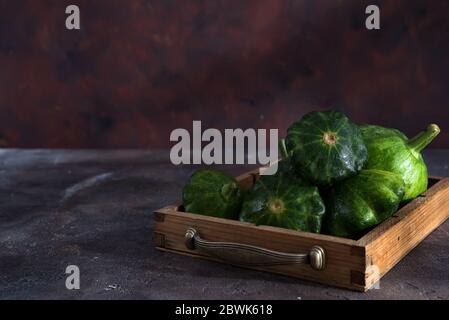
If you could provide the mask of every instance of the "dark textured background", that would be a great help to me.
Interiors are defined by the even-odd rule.
[[[375,123],[396,127],[411,135],[422,129],[430,122],[438,122],[444,131],[432,146],[449,148],[449,1],[399,0],[390,1],[328,0],[303,1],[253,0],[238,1],[230,0],[156,0],[75,0],[0,0],[0,146],[15,147],[158,147],[170,145],[169,132],[176,127],[191,127],[192,120],[202,120],[204,127],[233,128],[239,127],[279,128],[283,134],[291,121],[308,111],[337,106],[358,121]],[[382,31],[369,31],[364,28],[365,9],[368,4],[380,4]],[[65,6],[76,3],[81,9],[82,31],[65,30]]]

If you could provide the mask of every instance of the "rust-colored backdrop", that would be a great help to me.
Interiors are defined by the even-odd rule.
[[[444,131],[432,146],[449,148],[449,0],[399,0],[390,1],[330,0],[234,0],[0,0],[0,147],[162,147],[171,145],[169,138],[170,131],[179,127],[191,128],[192,120],[203,120],[203,127],[232,128],[279,128],[283,135],[290,122],[311,110],[336,107],[348,113],[354,120],[397,127],[411,136],[431,122],[438,122]],[[76,3],[81,8],[81,31],[65,30],[65,6]],[[381,7],[381,31],[365,30],[365,7],[375,3]]]

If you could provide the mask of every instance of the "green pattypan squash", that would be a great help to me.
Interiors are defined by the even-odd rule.
[[[398,208],[399,204],[403,197],[404,193],[404,184],[400,175],[391,172],[372,169],[374,170],[363,170],[357,175],[347,179],[337,184],[329,190],[326,198],[326,206],[327,212],[325,220],[325,229],[326,233],[337,236],[356,239],[362,235],[370,228],[380,223],[392,215]]]
[[[367,158],[367,150],[365,146],[359,126],[351,122],[343,113],[336,111],[327,111],[323,112],[312,112],[307,114],[300,120],[292,125],[288,130],[286,140],[287,151],[291,156],[292,165],[301,175],[312,183],[321,187],[327,187],[336,182],[357,174],[362,168]]]
[[[183,204],[186,212],[213,216],[230,219],[237,219],[239,214],[242,200],[242,192],[236,180],[231,176],[221,171],[209,169],[202,169],[197,171],[191,176],[190,180],[185,186],[183,190]]]
[[[240,216],[240,220],[253,223],[257,225],[267,225],[296,230],[319,233],[321,229],[325,208],[317,187],[311,185],[290,170],[290,165],[285,158],[280,164],[278,171],[275,175],[267,176],[262,176],[247,193],[244,198]]]
[[[378,169],[393,172],[399,174],[402,178],[405,184],[405,193],[403,202],[411,200],[427,190],[428,178],[427,168],[420,152],[437,136],[440,131],[439,127],[434,124],[430,124],[426,131],[422,132],[412,139],[408,139],[403,133],[397,130],[373,125],[365,125],[361,126],[363,137],[368,150],[368,160],[365,166],[366,169]]]

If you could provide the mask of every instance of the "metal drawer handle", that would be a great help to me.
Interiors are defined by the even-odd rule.
[[[296,264],[309,264],[315,270],[324,270],[326,266],[325,250],[319,246],[313,246],[307,254],[295,254],[278,252],[255,246],[243,244],[227,242],[217,242],[207,241],[201,238],[197,231],[193,228],[189,228],[186,232],[185,237],[185,244],[188,249],[192,250],[196,250],[232,264],[250,267],[283,265]]]

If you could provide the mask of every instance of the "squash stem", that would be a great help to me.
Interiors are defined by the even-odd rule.
[[[229,200],[230,199],[232,195],[235,191],[237,187],[235,183],[233,182],[229,183],[227,183],[222,186],[221,193],[223,197],[225,200]]]
[[[440,133],[440,128],[435,124],[430,124],[427,128],[427,129],[408,141],[408,146],[418,152],[419,152],[424,149],[427,145],[431,143],[434,138]]]
[[[289,158],[289,155],[286,148],[285,139],[280,139],[278,145],[281,157],[283,158],[281,159],[285,159]]]

